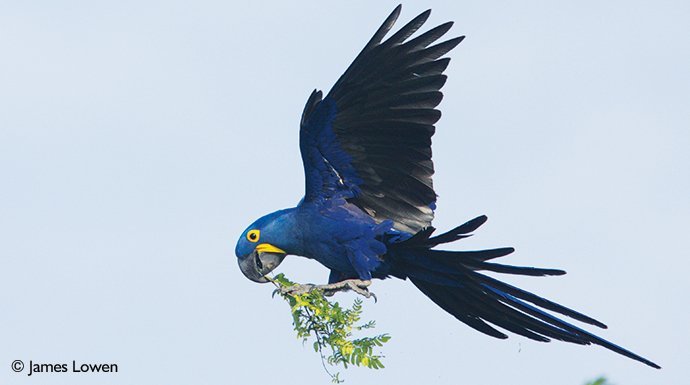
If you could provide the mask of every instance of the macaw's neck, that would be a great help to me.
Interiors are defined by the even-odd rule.
[[[257,223],[264,222],[259,225],[262,229],[261,233],[266,242],[281,249],[289,254],[298,255],[302,255],[303,245],[303,234],[302,227],[298,218],[298,208],[290,208],[277,211],[267,215],[258,220]]]

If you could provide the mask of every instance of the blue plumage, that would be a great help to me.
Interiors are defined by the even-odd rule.
[[[556,339],[579,344],[597,344],[656,368],[656,364],[557,318],[543,310],[559,313],[579,321],[604,328],[604,324],[580,313],[482,274],[480,270],[511,274],[539,276],[566,274],[563,270],[501,265],[487,261],[513,253],[512,248],[472,251],[445,251],[436,247],[468,236],[486,221],[486,216],[478,217],[446,233],[433,237],[432,222],[436,199],[432,181],[431,140],[441,113],[436,108],[443,96],[440,91],[446,80],[445,71],[450,59],[441,57],[462,41],[463,36],[432,45],[450,29],[452,23],[445,23],[411,39],[428,17],[430,10],[422,13],[383,42],[401,11],[399,5],[383,24],[326,96],[315,90],[308,99],[300,123],[300,147],[305,173],[305,196],[297,207],[278,211],[260,218],[247,228],[237,243],[236,254],[243,274],[257,282],[266,282],[265,274],[271,271],[288,255],[298,255],[316,260],[331,270],[330,284],[347,279],[397,278],[408,279],[439,306],[469,326],[496,338],[507,338],[496,326],[538,341]]]

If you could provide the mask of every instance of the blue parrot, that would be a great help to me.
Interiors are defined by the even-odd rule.
[[[313,259],[330,269],[329,284],[355,280],[367,283],[373,278],[382,279],[393,277],[410,281],[440,307],[474,329],[497,338],[508,338],[495,326],[537,341],[547,342],[553,339],[584,345],[596,344],[655,368],[660,368],[657,364],[562,320],[545,311],[556,312],[581,322],[605,328],[604,324],[583,314],[480,273],[484,270],[501,273],[535,276],[564,275],[562,270],[503,265],[488,261],[513,253],[513,247],[476,251],[448,251],[435,248],[468,236],[488,219],[483,215],[440,235],[432,236],[436,195],[432,183],[431,138],[441,114],[437,107],[443,96],[440,90],[446,81],[445,71],[451,59],[442,57],[463,40],[464,35],[432,45],[452,27],[452,21],[440,25],[416,37],[410,38],[427,20],[431,10],[426,10],[383,42],[401,12],[399,4],[324,98],[321,91],[314,90],[306,103],[301,119],[299,137],[305,176],[306,194],[296,207],[273,212],[255,221],[240,236],[236,249],[240,269],[246,277],[255,282],[268,282],[265,276],[281,263],[287,254]]]

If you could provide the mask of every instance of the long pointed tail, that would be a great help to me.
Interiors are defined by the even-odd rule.
[[[493,327],[489,323],[537,341],[548,342],[553,339],[584,345],[596,344],[660,370],[658,365],[625,349],[562,320],[544,311],[549,310],[588,324],[606,328],[604,324],[583,314],[485,275],[477,271],[482,270],[511,274],[541,276],[566,274],[562,270],[512,266],[486,262],[513,252],[513,247],[478,251],[454,251],[432,250],[436,246],[467,237],[487,220],[487,216],[480,216],[446,233],[433,237],[434,228],[426,228],[407,240],[389,245],[389,250],[404,273],[421,291],[443,309],[476,330],[497,338],[504,339],[508,336]]]

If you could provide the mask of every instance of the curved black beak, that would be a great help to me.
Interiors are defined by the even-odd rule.
[[[269,273],[279,265],[285,257],[286,253],[264,251],[260,252],[253,250],[249,255],[238,259],[239,266],[243,274],[249,279],[255,282],[262,283],[266,283],[270,281],[264,276]]]

